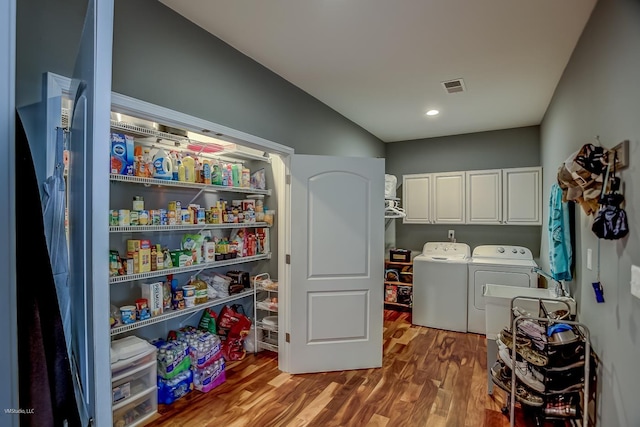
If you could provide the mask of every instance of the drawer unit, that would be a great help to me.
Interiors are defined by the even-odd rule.
[[[154,360],[143,365],[140,365],[134,369],[112,378],[112,403],[115,405],[127,401],[151,387],[156,386],[157,368],[156,361]]]
[[[157,411],[157,388],[155,384],[153,386],[132,397],[125,402],[122,402],[113,406],[113,423],[114,427],[127,427],[142,426],[149,422]]]
[[[142,426],[148,423],[157,412],[157,348],[146,341],[136,337],[131,336],[120,340],[113,341],[111,345],[112,361],[111,368],[113,427],[121,427]]]

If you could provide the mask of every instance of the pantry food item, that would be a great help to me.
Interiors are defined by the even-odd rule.
[[[120,133],[111,133],[111,154],[110,171],[112,174],[127,175],[134,175],[134,137]]]

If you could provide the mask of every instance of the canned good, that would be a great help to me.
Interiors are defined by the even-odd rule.
[[[149,212],[145,210],[140,210],[138,216],[139,225],[148,225],[149,223]]]
[[[160,209],[159,211],[160,221],[160,225],[168,225],[168,217],[167,210],[163,209]]]
[[[191,213],[189,209],[182,209],[181,212],[181,222],[184,224],[191,224],[192,222],[191,217]]]
[[[136,226],[140,225],[139,222],[139,213],[136,211],[131,211],[129,215],[130,215],[130,225],[132,226]]]
[[[109,225],[112,226],[117,226],[119,225],[118,212],[117,210],[110,210],[109,215]]]
[[[126,261],[126,273],[127,275],[134,274],[134,259],[132,258],[127,258]]]
[[[198,208],[197,211],[197,224],[204,224],[206,223],[205,218],[205,208]],[[193,222],[196,223],[196,221]]]
[[[130,211],[126,209],[120,209],[118,212],[118,225],[121,226],[130,226]]]
[[[167,213],[168,222],[166,223],[169,225],[176,225],[176,211],[170,210]]]

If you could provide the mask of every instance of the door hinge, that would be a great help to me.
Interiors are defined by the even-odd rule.
[[[286,184],[291,184],[291,175],[289,174],[287,174],[285,178]]]
[[[287,254],[285,257],[285,263],[287,264],[291,264],[291,258],[290,254]]]
[[[288,343],[290,343],[290,335],[291,334],[287,333],[285,335],[285,341]]]

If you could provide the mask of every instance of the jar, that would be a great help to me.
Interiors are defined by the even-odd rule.
[[[134,196],[133,201],[133,211],[143,211],[144,209],[144,201],[142,196]]]

